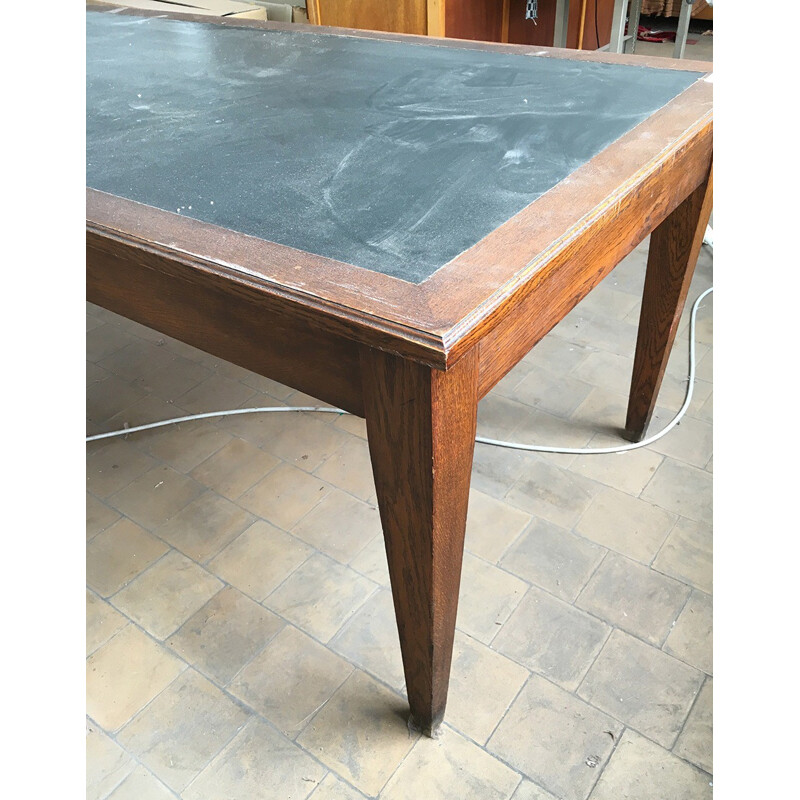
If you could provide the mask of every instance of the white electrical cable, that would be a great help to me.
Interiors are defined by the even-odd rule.
[[[626,452],[647,446],[664,436],[677,425],[686,412],[692,400],[695,372],[695,334],[696,316],[700,303],[714,288],[710,287],[698,297],[692,307],[690,319],[689,344],[689,369],[687,393],[683,404],[673,419],[659,432],[639,442],[607,448],[576,448],[554,447],[517,443],[477,436],[475,441],[479,443],[508,448],[536,452],[567,454],[609,454]],[[333,407],[278,407],[246,408],[204,413],[180,417],[86,437],[86,442],[94,441],[132,433],[177,423],[202,419],[242,414],[269,412],[313,412],[345,414],[349,413]]]

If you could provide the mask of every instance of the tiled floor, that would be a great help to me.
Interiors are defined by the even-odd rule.
[[[711,797],[711,672],[712,294],[698,315],[698,378],[690,411],[678,428],[654,445],[622,456],[539,455],[477,444],[449,704],[440,739],[421,738],[407,729],[401,665],[363,420],[329,414],[244,415],[186,423],[87,445],[88,798],[218,800],[384,798],[554,800]],[[646,241],[505,378],[480,406],[479,434],[582,447],[620,442],[646,255]],[[308,404],[309,398],[95,307],[88,307],[88,412],[90,433],[195,412],[240,406]],[[652,430],[658,430],[681,404],[686,386],[688,306],[711,282],[712,254],[703,248]]]

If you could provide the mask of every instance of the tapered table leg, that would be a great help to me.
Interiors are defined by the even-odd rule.
[[[633,441],[642,441],[650,421],[667,364],[712,208],[713,169],[706,180],[691,194],[653,231],[650,241],[647,267],[626,423],[626,436]]]
[[[477,351],[469,353],[445,373],[377,350],[362,349],[361,359],[368,440],[385,542],[408,695],[413,723],[430,736],[444,719],[457,608],[477,414]]]

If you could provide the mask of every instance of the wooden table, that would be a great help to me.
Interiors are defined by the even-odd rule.
[[[357,32],[322,33],[310,26],[87,10],[87,290],[90,301],[365,418],[413,721],[430,735],[444,716],[457,605],[478,401],[642,239],[652,233],[626,426],[629,437],[640,440],[650,420],[711,208],[712,86],[702,64],[612,55]]]

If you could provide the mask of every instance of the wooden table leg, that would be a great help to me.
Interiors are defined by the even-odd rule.
[[[709,170],[708,179],[691,194],[654,230],[651,236],[626,423],[626,436],[633,441],[642,441],[652,415],[704,236],[712,208],[713,170]]]
[[[477,349],[469,353],[445,373],[380,351],[365,348],[360,351],[369,446],[385,542],[412,721],[422,731],[431,736],[444,718],[456,617],[477,415]]]

